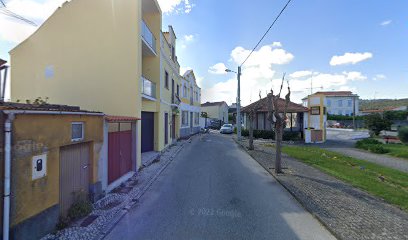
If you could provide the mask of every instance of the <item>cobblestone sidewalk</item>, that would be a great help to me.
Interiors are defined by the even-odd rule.
[[[251,156],[274,176],[303,206],[323,223],[334,235],[340,239],[408,239],[408,213],[383,201],[349,185],[316,169],[287,156],[283,156],[283,165],[285,174],[276,176],[273,171],[274,163],[274,149],[269,147],[264,146],[262,142],[255,141],[255,151],[247,151]],[[249,141],[245,140],[239,143],[246,149]]]
[[[58,239],[63,240],[67,239],[72,240],[98,240],[103,238],[128,211],[130,209],[137,204],[138,200],[168,165],[182,148],[184,144],[191,142],[191,139],[180,141],[163,151],[159,160],[144,168],[141,171],[119,187],[108,194],[102,199],[98,201],[93,205],[94,209],[90,215],[74,223],[69,227],[57,232],[54,234],[48,234],[40,240],[53,240]]]

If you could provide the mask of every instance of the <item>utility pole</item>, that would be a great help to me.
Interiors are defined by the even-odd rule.
[[[240,100],[240,82],[241,70],[241,66],[238,66],[237,81],[238,81],[237,98],[237,132],[237,137],[239,142],[241,139],[241,113],[240,109],[241,105]]]
[[[355,120],[356,110],[356,96],[353,96],[353,129],[356,130]]]

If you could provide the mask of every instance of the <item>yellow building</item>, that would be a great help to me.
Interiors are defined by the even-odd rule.
[[[60,216],[66,216],[69,208],[78,199],[89,196],[92,201],[100,198],[102,194],[101,188],[102,176],[101,168],[103,164],[104,134],[104,115],[101,113],[85,111],[75,107],[48,105],[34,105],[7,103],[2,103],[0,107],[0,148],[3,152],[0,156],[0,169],[1,173],[9,172],[9,179],[2,175],[0,192],[2,196],[0,212],[3,220],[3,213],[7,213],[5,222],[1,221],[10,231],[10,239],[38,239],[54,230]],[[3,205],[3,201],[10,204]]]
[[[142,111],[148,111],[153,114],[154,134],[154,150],[161,150],[164,146],[157,136],[162,135],[161,128],[163,119],[160,115],[160,101],[151,101],[147,98],[157,98],[160,94],[160,90],[162,77],[160,55],[161,35],[162,13],[156,0],[126,1],[104,0],[73,0],[63,4],[37,31],[10,52],[12,65],[11,74],[11,97],[13,101],[33,100],[39,97],[48,98],[50,102],[78,106],[103,112],[112,116],[121,116],[137,118],[143,117]],[[136,166],[141,167],[141,148],[143,141],[150,139],[142,139],[141,120],[134,124],[135,129],[132,144],[136,146]]]

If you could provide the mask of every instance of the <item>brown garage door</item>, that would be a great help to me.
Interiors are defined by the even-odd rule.
[[[88,198],[89,184],[90,156],[90,148],[88,143],[80,143],[82,144],[77,144],[66,146],[60,148],[60,204],[61,214],[66,217],[68,210],[73,203],[78,200],[84,200]]]

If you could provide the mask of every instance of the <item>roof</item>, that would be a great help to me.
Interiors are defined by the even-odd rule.
[[[350,91],[319,91],[321,92],[317,92],[312,95],[317,95],[334,96],[357,96],[357,94],[354,94]]]
[[[10,102],[0,102],[0,110],[13,110],[34,111],[44,111],[65,112],[74,112],[95,113],[100,113],[102,112],[90,111],[84,110],[77,106],[60,105],[54,104],[29,104]]]
[[[267,97],[265,97],[241,109],[243,110],[240,111],[245,112],[249,112],[250,109],[254,107],[258,104],[259,108],[257,111],[258,112],[268,112],[268,101]],[[289,102],[287,111],[288,113],[303,112],[307,112],[308,110],[309,109],[299,104],[293,103],[294,102]],[[278,101],[278,107],[283,110],[285,105],[285,99],[279,98]]]
[[[201,107],[205,107],[216,106],[220,106],[224,104],[228,106],[226,102],[224,101],[220,101],[222,102],[208,102],[201,104]]]
[[[105,120],[106,119],[109,122],[133,122],[139,120],[141,120],[141,118],[133,117],[119,116],[115,116],[109,115],[111,116],[106,116]]]
[[[0,66],[1,66],[7,63],[8,62],[0,58]]]

